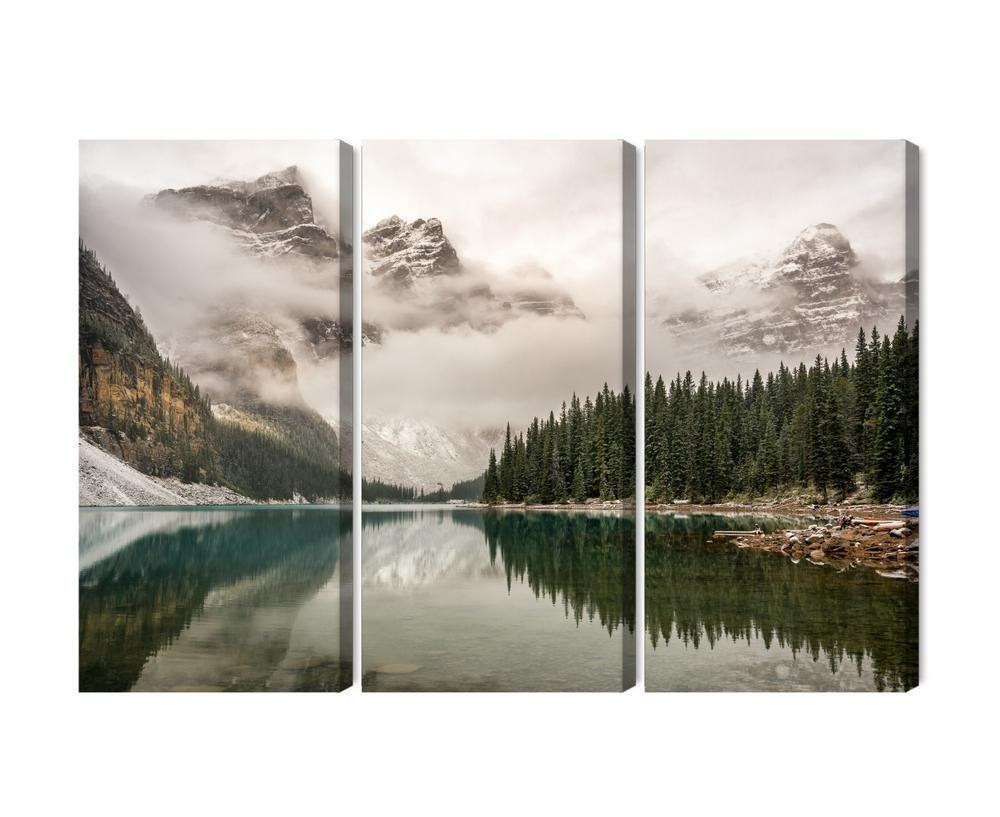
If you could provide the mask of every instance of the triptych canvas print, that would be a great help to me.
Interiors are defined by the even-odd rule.
[[[636,148],[610,141],[376,141],[361,151],[361,202],[354,208],[354,149],[340,142],[83,142],[80,148],[79,328],[79,690],[84,691],[340,691],[359,676],[362,691],[619,691],[635,685],[638,649],[646,691],[904,691],[918,684],[919,365],[916,147],[904,142],[646,142],[643,203],[638,201]],[[638,219],[644,223],[644,284],[638,281]],[[353,417],[354,372],[360,372],[362,415]],[[355,593],[360,594],[361,643],[353,642]],[[644,576],[636,576],[636,540],[644,541]]]

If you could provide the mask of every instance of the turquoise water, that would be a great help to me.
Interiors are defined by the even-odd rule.
[[[595,691],[623,689],[623,674],[634,668],[634,521],[608,513],[435,509],[401,506],[394,508],[365,508],[362,519],[363,631],[363,690],[372,691]]]
[[[736,548],[730,540],[712,541],[712,532],[718,529],[750,530],[757,526],[768,531],[801,526],[804,521],[771,517],[700,515],[646,515],[645,572],[645,687],[652,691],[826,691],[907,690],[918,683],[918,585],[908,581],[884,577],[863,566],[842,571],[801,560],[797,564],[782,554]]]
[[[265,508],[80,509],[79,630],[79,688],[84,691],[322,691],[343,689],[351,680],[350,597],[341,590],[342,553],[350,554],[351,510],[318,506]],[[349,555],[345,560],[345,576],[350,579]]]
[[[341,581],[349,578],[350,511],[331,507],[289,508],[80,509],[79,682],[80,690],[337,690],[350,683],[350,598]],[[399,507],[366,509],[363,516],[364,690],[618,690],[633,660],[634,601],[631,554],[635,523],[614,514]],[[649,515],[646,522],[645,679],[648,690],[906,690],[918,682],[918,587],[911,582],[886,578],[863,566],[843,571],[710,540],[715,528],[778,528],[802,522],[765,517]]]

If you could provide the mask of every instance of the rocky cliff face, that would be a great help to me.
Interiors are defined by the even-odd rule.
[[[209,445],[206,434],[208,407],[188,378],[162,359],[140,315],[135,312],[91,252],[81,246],[79,256],[80,325],[79,350],[79,425],[98,445],[144,473],[160,476],[197,475],[198,457]]]
[[[319,261],[337,260],[345,251],[340,241],[316,223],[312,201],[305,189],[296,167],[292,166],[280,171],[264,175],[253,181],[224,181],[178,189],[164,189],[150,198],[155,205],[184,218],[206,220],[228,228],[250,254],[265,257],[278,257],[295,254]]]
[[[814,353],[834,345],[852,342],[860,325],[883,321],[898,306],[855,276],[859,260],[847,238],[831,223],[819,223],[806,228],[775,258],[738,262],[704,276],[700,280],[707,290],[719,297],[720,306],[703,310],[692,310],[668,316],[662,323],[672,328],[677,336],[707,343],[707,336],[714,336],[725,353],[734,356],[748,356],[765,351]]]
[[[417,280],[458,273],[460,267],[458,256],[453,246],[444,234],[441,222],[437,218],[420,219],[407,223],[394,214],[363,233],[365,263],[367,272],[382,283],[398,287],[409,287]]]

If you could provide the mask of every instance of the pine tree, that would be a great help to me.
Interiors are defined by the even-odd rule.
[[[499,487],[499,481],[497,463],[495,451],[491,447],[488,466],[485,477],[482,499],[483,503],[493,504],[498,501]]]
[[[510,501],[513,495],[513,483],[514,473],[513,450],[510,423],[507,424],[504,444],[499,465],[499,494],[504,499]]]
[[[572,497],[575,502],[582,502],[587,498],[584,477],[583,465],[582,460],[577,462],[574,473],[572,485]]]

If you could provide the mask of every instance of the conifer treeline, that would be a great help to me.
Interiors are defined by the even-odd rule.
[[[518,502],[559,503],[571,500],[583,501],[589,498],[618,499],[633,496],[635,489],[635,409],[634,398],[627,386],[618,395],[605,384],[593,401],[588,395],[583,402],[574,394],[568,405],[564,402],[558,419],[551,411],[547,419],[534,418],[526,432],[513,436],[508,424],[503,448],[498,461],[495,450],[491,450],[482,493],[483,502]]]
[[[666,385],[661,377],[654,383],[647,372],[645,386],[646,448],[645,453],[647,498],[666,502],[681,497],[700,502],[716,502],[728,497],[772,495],[789,488],[811,488],[827,498],[831,491],[840,498],[854,489],[860,476],[878,502],[916,500],[918,491],[918,326],[910,334],[902,316],[892,337],[880,335],[874,327],[869,338],[860,329],[852,363],[844,350],[832,364],[818,355],[810,367],[787,368],[783,363],[764,380],[758,370],[747,384],[740,379],[710,383],[704,374],[696,385],[690,372]]]
[[[367,502],[432,503],[440,503],[455,499],[478,501],[482,495],[484,478],[484,473],[476,477],[454,483],[450,489],[440,487],[436,490],[428,492],[424,489],[397,483],[385,482],[377,478],[370,480],[362,479],[362,501]]]

